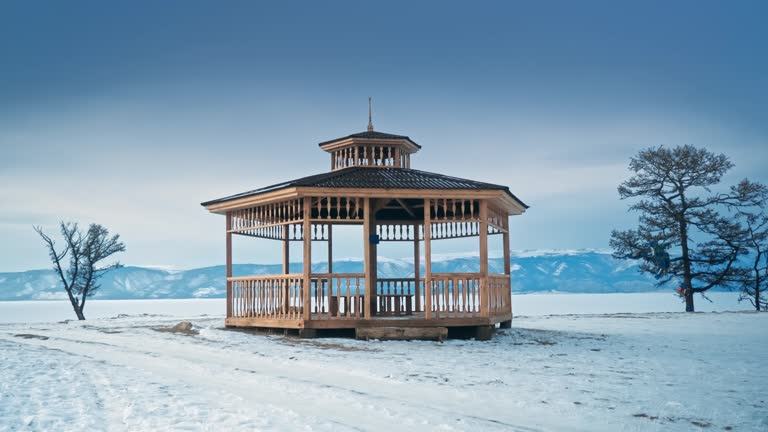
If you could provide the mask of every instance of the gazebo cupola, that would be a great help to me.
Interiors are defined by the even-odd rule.
[[[404,168],[410,168],[410,156],[422,148],[407,136],[397,135],[374,131],[369,106],[369,121],[367,131],[320,143],[320,148],[331,154],[331,170],[333,171],[355,166],[377,168],[387,167]]]
[[[445,337],[449,328],[475,329],[477,338],[489,338],[495,325],[510,326],[512,315],[509,216],[523,214],[528,207],[505,186],[412,169],[410,158],[421,147],[407,136],[374,131],[369,106],[369,122],[367,131],[320,143],[320,148],[331,155],[331,170],[201,203],[207,211],[226,216],[227,326],[293,329],[305,336],[332,329],[354,329],[359,337],[381,337],[394,328],[403,334],[430,334]],[[232,239],[234,235],[272,240],[282,243],[282,272],[270,275],[233,275]],[[446,272],[432,271],[432,243],[436,241],[477,237],[477,267]],[[333,227],[343,226],[361,226],[362,272],[335,272],[333,266]],[[404,242],[413,246],[413,272],[395,277],[379,277],[377,247],[380,242]],[[504,265],[490,267],[488,253],[489,236],[502,236]],[[313,249],[322,245],[327,254],[327,271],[312,266]],[[302,243],[302,255],[291,260],[289,242]]]

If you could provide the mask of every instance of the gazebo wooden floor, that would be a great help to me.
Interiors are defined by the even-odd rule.
[[[330,317],[327,313],[313,314],[312,319],[308,321],[300,319],[293,320],[254,318],[226,318],[227,327],[241,328],[268,332],[295,333],[300,337],[311,338],[329,335],[338,335],[337,331],[355,331],[355,335],[360,338],[361,332],[370,329],[378,329],[382,330],[395,329],[408,332],[406,339],[417,339],[422,338],[442,340],[446,337],[474,338],[478,340],[489,340],[495,331],[495,327],[498,323],[502,329],[511,327],[512,313],[497,314],[490,317],[466,317],[459,314],[452,314],[436,318],[427,319],[424,312],[416,312],[406,316],[377,316],[372,319],[356,318],[346,318],[338,319]],[[443,336],[435,336],[434,329],[444,328]],[[376,338],[387,338],[380,336]]]
[[[356,318],[330,319],[329,314],[313,314],[312,319],[307,321],[299,319],[295,320],[252,318],[226,318],[226,325],[235,327],[294,328],[337,329],[368,327],[388,327],[392,326],[403,327],[432,327],[436,326],[449,327],[488,326],[512,320],[512,313],[495,315],[491,317],[466,317],[449,315],[444,317],[427,319],[424,312],[416,312],[411,315],[405,316],[377,316],[372,319]]]

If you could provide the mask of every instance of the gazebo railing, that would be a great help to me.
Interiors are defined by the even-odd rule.
[[[504,313],[511,313],[512,309],[511,300],[511,283],[509,275],[499,274],[489,274],[487,279],[488,291],[488,305],[489,313],[493,314]]]
[[[377,278],[377,314],[383,316],[400,316],[411,315],[415,312],[423,312],[424,279],[420,278],[417,282],[414,278]]]
[[[302,315],[303,299],[302,294],[303,274],[285,274],[281,275],[236,277],[231,277],[227,279],[231,286],[231,294],[228,299],[229,304],[228,310],[231,310],[231,317],[238,318],[287,319],[301,319]]]
[[[321,317],[327,319],[358,319],[364,317],[364,284],[365,278],[363,273],[328,273],[324,274],[311,274],[312,288],[311,295],[312,301],[311,310],[314,318]]]
[[[407,316],[423,312],[429,308],[431,319],[478,317],[511,312],[510,280],[508,275],[490,273],[484,281],[481,273],[433,273],[427,290],[423,278],[416,280],[412,278],[378,278],[377,283],[377,297],[374,303],[374,317]],[[247,318],[302,320],[304,308],[303,273],[278,275],[235,277],[228,278],[232,292],[227,298],[231,318]],[[365,318],[365,278],[363,273],[320,273],[310,275],[311,286],[309,292],[311,319],[337,320]]]
[[[481,273],[432,273],[429,290],[431,318],[451,318],[480,316],[482,310],[481,305]]]

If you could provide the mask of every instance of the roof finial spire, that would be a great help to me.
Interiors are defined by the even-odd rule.
[[[369,132],[373,132],[374,130],[372,122],[372,116],[371,103],[372,99],[369,95],[368,102],[368,114],[369,120],[367,128],[368,133]]]

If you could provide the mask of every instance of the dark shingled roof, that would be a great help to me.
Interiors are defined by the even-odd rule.
[[[375,131],[366,131],[364,132],[356,133],[343,137],[335,139],[322,142],[317,145],[321,146],[335,142],[344,140],[350,138],[363,138],[370,139],[393,140],[400,140],[404,139],[409,141],[415,145],[419,148],[422,147],[416,143],[407,136],[387,133]]]
[[[339,170],[306,177],[202,203],[205,206],[291,187],[351,188],[420,189],[465,190],[502,190],[526,208],[529,207],[512,194],[506,186],[475,181],[412,169],[398,168],[351,167]]]

